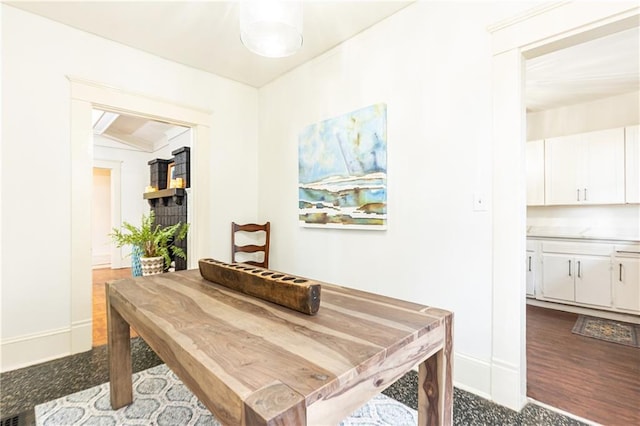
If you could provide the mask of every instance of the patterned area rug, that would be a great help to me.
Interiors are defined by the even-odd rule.
[[[35,407],[36,424],[45,426],[94,425],[165,425],[169,426],[182,425],[206,426],[204,425],[221,425],[210,412],[166,366],[163,364],[133,375],[134,403],[115,411],[111,409],[108,383],[39,405]],[[374,398],[342,422],[342,426],[363,425],[389,425],[400,426],[417,425],[417,412],[395,400],[381,394]]]
[[[580,315],[571,332],[584,336],[589,337],[638,348],[639,347],[640,325],[581,315]]]

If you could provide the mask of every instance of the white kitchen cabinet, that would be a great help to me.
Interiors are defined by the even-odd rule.
[[[525,258],[526,278],[526,294],[531,297],[535,296],[535,277],[536,273],[535,266],[535,252],[533,251],[527,250]]]
[[[625,203],[625,162],[624,127],[599,131],[545,139],[545,201],[547,205],[604,204]]]
[[[600,306],[611,306],[612,297],[611,294],[611,280],[610,276],[611,266],[611,258],[600,256],[577,256],[574,258],[575,264],[575,302]]]
[[[526,142],[526,162],[527,184],[527,206],[540,206],[544,205],[544,176],[544,139]]]
[[[563,254],[547,253],[542,254],[542,272],[543,276],[542,283],[542,295],[546,298],[557,299],[563,301],[575,301],[575,291],[574,274],[573,270],[575,262],[572,256]]]
[[[544,139],[526,142],[526,162],[527,184],[527,205],[532,206],[539,206],[544,205]]]
[[[625,199],[626,203],[640,203],[640,126],[634,126],[625,127]]]
[[[632,247],[616,248],[616,252],[614,256],[611,277],[613,296],[613,306],[618,309],[640,314],[640,246]]]
[[[541,298],[565,302],[603,307],[610,307],[612,302],[611,285],[611,256],[612,246],[605,244],[545,242],[542,245],[542,261]]]

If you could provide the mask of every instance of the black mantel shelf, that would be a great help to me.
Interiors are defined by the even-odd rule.
[[[149,204],[154,205],[157,199],[162,199],[164,205],[166,205],[170,197],[174,197],[174,201],[175,201],[177,205],[182,205],[183,198],[185,195],[185,188],[171,188],[169,189],[165,189],[152,192],[144,193],[143,196],[144,199],[148,200]]]

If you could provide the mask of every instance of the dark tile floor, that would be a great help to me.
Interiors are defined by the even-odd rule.
[[[108,381],[107,351],[104,345],[87,352],[29,367],[0,374],[0,417],[4,419],[21,413],[24,424],[34,424],[33,408],[37,405]],[[454,398],[454,425],[554,425],[583,425],[581,423],[530,403],[519,413],[495,404],[465,391],[455,389]],[[417,408],[417,373],[410,372],[386,390],[385,394],[415,409]],[[162,362],[140,337],[132,339],[132,349],[133,371],[137,372],[157,365]]]

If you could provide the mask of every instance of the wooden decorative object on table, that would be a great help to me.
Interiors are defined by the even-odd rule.
[[[212,259],[200,259],[199,264],[200,273],[206,280],[217,283],[234,290],[278,304],[309,315],[317,314],[320,304],[321,283],[313,280],[249,265],[236,263],[230,264]]]

